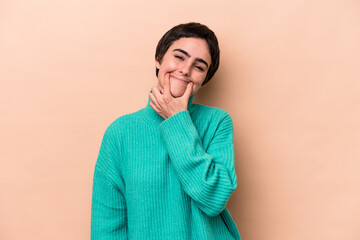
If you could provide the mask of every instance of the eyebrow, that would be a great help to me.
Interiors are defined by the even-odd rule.
[[[191,56],[189,53],[182,49],[174,49],[173,52],[177,51],[182,53],[185,54],[189,59]],[[195,58],[195,61],[200,62],[206,65],[206,67],[208,67],[208,63],[204,60],[201,58]]]

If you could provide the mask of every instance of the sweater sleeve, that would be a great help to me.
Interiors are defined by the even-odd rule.
[[[118,167],[119,155],[118,145],[110,130],[108,129],[105,134],[102,142],[94,173],[92,198],[91,219],[91,240],[97,240],[99,239],[104,240],[127,239],[127,215],[126,204],[124,196],[124,183],[121,177],[120,171]]]
[[[237,186],[234,165],[233,140],[233,127],[230,115],[226,113],[219,122],[216,128],[214,136],[211,141],[205,152],[205,150],[196,128],[193,123],[188,111],[182,111],[169,118],[160,124],[160,131],[170,157],[178,176],[184,190],[204,213],[210,216],[215,216],[223,211],[230,196]]]

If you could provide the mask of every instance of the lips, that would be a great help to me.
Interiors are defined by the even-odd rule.
[[[190,82],[186,80],[175,76],[169,76],[172,78],[179,81],[183,82],[187,84]]]

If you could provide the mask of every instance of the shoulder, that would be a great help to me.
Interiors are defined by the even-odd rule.
[[[129,128],[129,126],[133,124],[138,119],[139,119],[142,109],[135,112],[123,115],[119,117],[109,124],[107,128],[106,129],[105,134],[109,134],[112,135],[117,134]]]
[[[213,121],[220,121],[220,122],[227,119],[228,120],[232,121],[230,114],[225,110],[220,108],[214,107],[198,104],[192,104],[191,110],[190,111],[191,115],[195,118],[200,118],[205,120],[205,119]]]

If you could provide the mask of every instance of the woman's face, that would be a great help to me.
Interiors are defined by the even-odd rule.
[[[179,97],[183,95],[186,89],[188,83],[193,82],[192,95],[193,95],[199,90],[206,76],[211,63],[211,57],[209,52],[207,43],[204,39],[196,38],[181,38],[175,41],[174,41],[165,54],[161,62],[156,61],[156,66],[159,70],[158,75],[158,84],[162,89],[164,85],[164,77],[166,73],[170,73],[170,90],[173,97]]]

